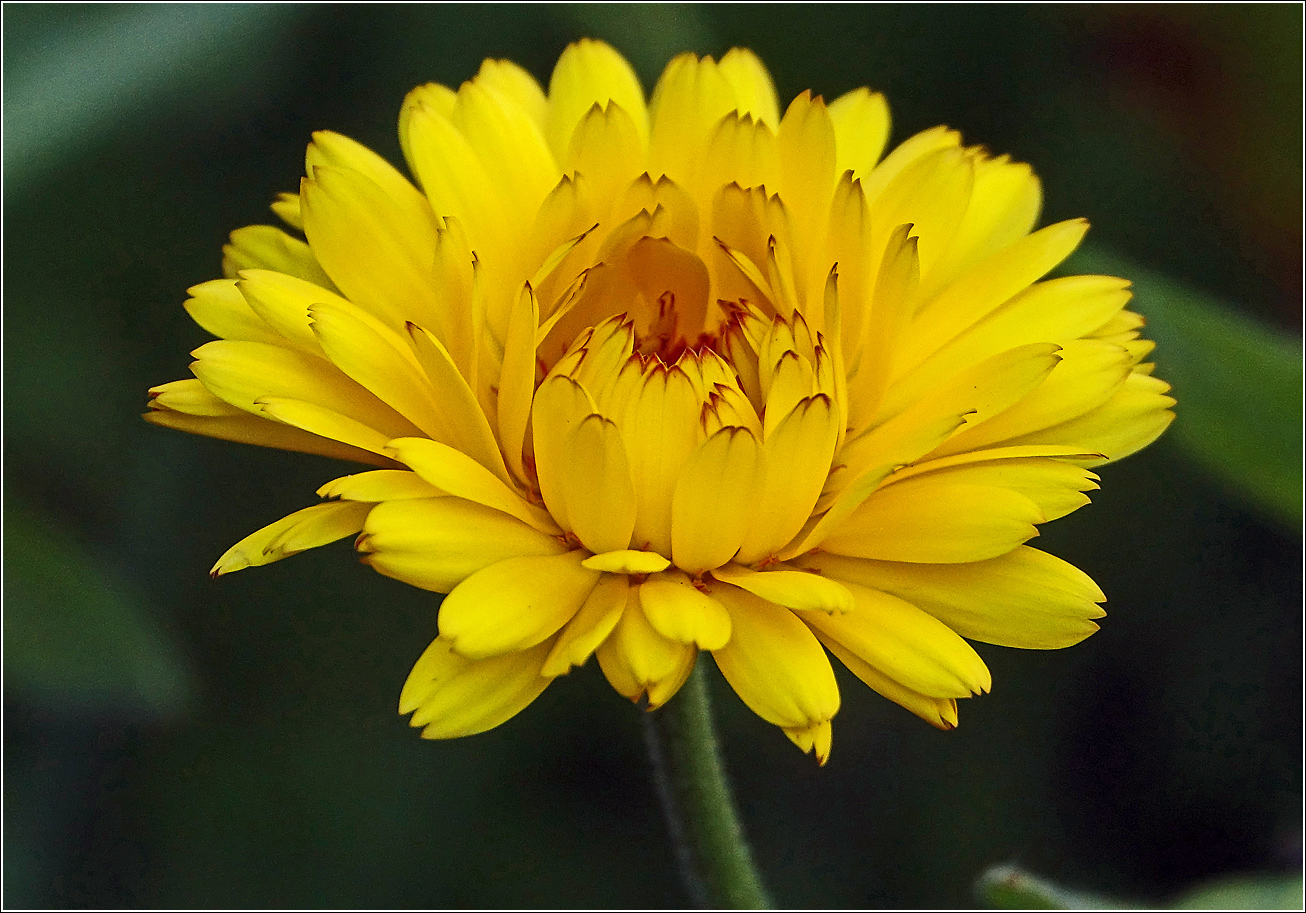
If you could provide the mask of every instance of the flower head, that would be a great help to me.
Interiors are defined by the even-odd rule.
[[[407,96],[399,136],[415,184],[371,151],[333,132],[315,134],[298,194],[282,194],[272,208],[293,231],[256,225],[233,233],[220,279],[191,288],[190,315],[219,339],[194,351],[193,378],[151,389],[151,422],[213,436],[380,466],[328,482],[317,493],[325,499],[249,535],[218,560],[214,575],[269,562],[355,533],[363,561],[385,575],[443,594],[438,634],[403,686],[399,709],[431,739],[467,735],[500,725],[592,653],[617,692],[655,708],[671,698],[705,650],[746,704],[824,762],[839,698],[829,653],[874,689],[942,729],[957,724],[956,699],[989,690],[990,674],[967,640],[1030,648],[1067,647],[1095,631],[1103,594],[1083,572],[1025,544],[1040,524],[1081,507],[1098,479],[1088,468],[1129,454],[1155,439],[1172,419],[1167,385],[1152,376],[1125,280],[1094,275],[1043,279],[1076,248],[1088,226],[1078,219],[1035,230],[1042,190],[1031,169],[936,128],[913,136],[882,159],[890,121],[883,97],[861,88],[830,102],[804,92],[781,113],[769,74],[751,52],[735,49],[718,61],[682,54],[667,66],[648,103],[630,65],[606,44],[583,40],[562,54],[546,92],[520,67],[492,60],[458,90],[426,84]]]

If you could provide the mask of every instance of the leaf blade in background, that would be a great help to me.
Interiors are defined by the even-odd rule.
[[[1288,875],[1241,876],[1207,883],[1180,896],[1172,906],[1173,909],[1227,909],[1299,910],[1303,908],[1303,878],[1301,874]]]
[[[990,867],[975,882],[975,893],[985,905],[994,909],[1127,909],[1130,905],[1096,895],[1070,890],[1034,875],[1014,865],[1006,864]]]
[[[15,504],[12,495],[5,509],[4,562],[4,677],[6,696],[22,698],[46,707],[88,711],[121,711],[167,716],[184,708],[192,689],[190,672],[181,652],[139,597],[60,527]]]

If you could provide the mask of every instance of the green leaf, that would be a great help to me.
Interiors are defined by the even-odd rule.
[[[180,652],[136,594],[61,528],[16,505],[11,495],[5,509],[4,552],[4,673],[6,694],[61,709],[130,711],[169,715],[182,707],[190,690],[189,674]]]
[[[1121,276],[1133,282],[1135,297],[1131,306],[1147,318],[1146,336],[1156,341],[1157,376],[1173,384],[1177,419],[1166,436],[1255,507],[1276,519],[1298,528],[1302,520],[1302,408],[1303,356],[1301,340],[1268,328],[1212,296],[1140,266],[1100,247],[1079,251],[1068,264],[1068,271]]]
[[[1184,894],[1172,905],[1174,909],[1220,909],[1235,910],[1240,909],[1301,910],[1303,906],[1304,885],[1302,874],[1269,876],[1249,876],[1224,879],[1209,883]]]
[[[1029,873],[1013,865],[998,865],[986,870],[976,882],[975,889],[977,895],[988,907],[996,909],[1129,909],[1129,904],[1091,894],[1072,891]]]

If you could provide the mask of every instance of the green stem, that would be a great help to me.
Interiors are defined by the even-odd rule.
[[[646,737],[657,787],[686,887],[697,905],[710,908],[759,909],[771,906],[745,838],[724,768],[711,717],[704,660],[700,659],[684,686],[666,706],[646,715]]]

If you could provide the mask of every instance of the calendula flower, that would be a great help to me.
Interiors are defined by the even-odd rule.
[[[519,66],[492,60],[458,90],[426,84],[407,95],[398,124],[412,181],[368,149],[336,133],[315,133],[298,194],[282,194],[271,207],[291,230],[257,225],[232,233],[221,278],[190,289],[189,314],[218,338],[194,351],[193,378],[151,389],[151,422],[196,433],[377,465],[319,488],[325,499],[249,535],[218,560],[215,575],[269,562],[354,534],[363,561],[384,574],[447,596],[438,610],[439,636],[416,662],[399,707],[431,739],[473,734],[501,724],[592,653],[615,690],[654,709],[674,695],[705,650],[746,705],[824,763],[840,701],[829,653],[875,690],[942,729],[957,724],[956,699],[989,690],[990,674],[968,640],[1034,649],[1069,646],[1094,632],[1104,595],[1085,573],[1026,544],[1040,524],[1081,507],[1098,480],[1089,468],[1128,455],[1156,438],[1172,418],[1166,384],[1153,377],[1126,280],[1100,276],[1045,277],[1077,247],[1088,225],[1076,219],[1036,229],[1042,188],[1030,167],[962,143],[958,132],[940,127],[913,136],[882,159],[890,125],[885,99],[861,88],[828,103],[805,91],[781,113],[770,76],[752,52],[734,49],[719,61],[685,54],[670,62],[647,103],[630,65],[608,45],[583,40],[561,55],[546,92]]]

